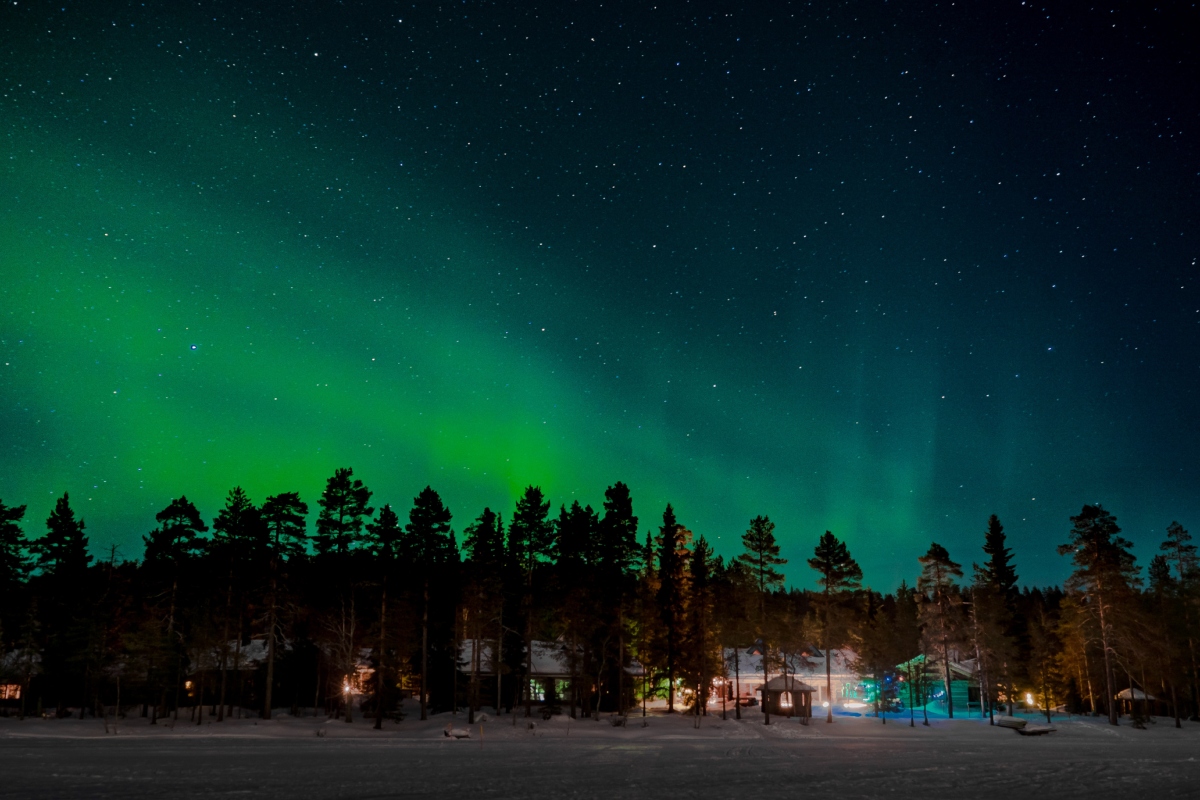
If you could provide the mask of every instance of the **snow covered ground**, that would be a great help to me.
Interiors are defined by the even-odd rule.
[[[885,797],[1087,797],[1133,793],[1154,798],[1200,796],[1200,723],[1186,723],[1181,731],[1163,717],[1144,731],[1091,719],[1056,719],[1057,734],[1028,738],[977,720],[934,720],[930,727],[909,728],[906,720],[840,717],[831,725],[816,719],[809,727],[781,718],[764,727],[761,715],[751,712],[740,722],[707,716],[696,730],[691,717],[652,714],[645,728],[635,716],[624,729],[605,720],[535,719],[536,728],[506,716],[471,726],[469,739],[453,740],[441,735],[447,723],[466,728],[465,715],[439,714],[422,723],[413,716],[375,732],[370,722],[281,717],[270,722],[247,719],[150,727],[143,719],[123,720],[114,734],[96,720],[0,720],[0,798],[254,796],[263,800],[311,798],[666,798]]]

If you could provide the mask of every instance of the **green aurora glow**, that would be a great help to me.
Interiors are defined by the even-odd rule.
[[[243,42],[224,44],[216,27],[197,24],[188,52],[161,46],[189,17],[161,9],[150,32],[109,33],[86,17],[38,39],[35,11],[7,29],[30,34],[9,47],[0,121],[4,135],[0,232],[2,499],[30,505],[30,534],[65,489],[88,524],[94,551],[136,557],[155,512],[184,492],[210,517],[235,483],[255,498],[296,489],[312,504],[333,468],[350,465],[383,502],[404,508],[427,482],[444,496],[460,528],[487,504],[507,512],[525,484],[540,484],[554,502],[600,502],[607,484],[629,482],[644,532],[670,500],[682,521],[732,555],[751,515],[775,519],[794,583],[809,583],[803,560],[825,528],[847,539],[875,584],[887,588],[915,572],[915,558],[936,538],[967,564],[977,559],[987,514],[1001,514],[1027,581],[1049,582],[1065,572],[1053,551],[1081,503],[1099,501],[1115,511],[1138,543],[1152,545],[1171,519],[1195,512],[1194,469],[1173,446],[1194,443],[1195,325],[1179,298],[1162,315],[1164,333],[1139,333],[1148,352],[1182,336],[1186,377],[1171,386],[1146,376],[1171,364],[1127,358],[1121,373],[1100,364],[1143,319],[1122,318],[1115,333],[1072,270],[1046,266],[1062,241],[1026,228],[1020,205],[1004,206],[983,223],[962,175],[931,189],[916,182],[899,202],[867,186],[827,201],[841,176],[871,173],[851,144],[813,129],[789,133],[781,148],[832,140],[837,168],[817,157],[807,184],[739,206],[716,165],[627,184],[625,206],[562,200],[582,185],[552,161],[571,151],[581,164],[629,142],[606,137],[604,120],[575,134],[547,132],[517,166],[484,167],[472,147],[497,151],[514,143],[489,126],[500,105],[481,90],[449,129],[426,125],[446,84],[435,79],[400,103],[426,110],[399,114],[382,89],[348,94],[335,66]],[[1169,267],[1134,292],[1140,315],[1177,276]],[[1074,285],[1074,308],[1045,288],[1053,280]],[[1184,263],[1183,255],[1156,250],[1154,264]],[[678,186],[683,205],[654,210]],[[1033,262],[1000,263],[1013,249]],[[1124,279],[1100,270],[1109,292]],[[65,29],[86,42],[65,50]]]

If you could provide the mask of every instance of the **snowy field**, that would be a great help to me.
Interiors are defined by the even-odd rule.
[[[977,720],[939,720],[911,729],[904,720],[839,717],[834,724],[775,720],[768,728],[756,713],[737,723],[708,716],[696,730],[690,717],[652,715],[644,728],[637,716],[623,729],[603,721],[556,718],[528,730],[523,717],[493,719],[471,727],[471,739],[449,740],[441,732],[448,721],[465,728],[465,717],[443,714],[421,723],[414,716],[374,732],[370,722],[281,717],[270,722],[249,720],[150,726],[142,718],[123,721],[115,733],[106,733],[101,721],[0,719],[0,798],[161,798],[247,796],[258,798],[565,798],[847,798],[904,797],[929,798],[1200,797],[1200,723],[1186,723],[1182,731],[1162,717],[1143,731],[1090,719],[1056,719],[1056,734],[1027,738]]]

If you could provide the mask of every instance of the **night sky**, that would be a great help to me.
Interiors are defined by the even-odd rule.
[[[99,555],[137,558],[156,511],[184,493],[210,518],[235,483],[255,498],[297,489],[312,506],[333,469],[350,465],[382,502],[405,509],[428,482],[444,496],[459,530],[487,504],[506,512],[526,484],[540,484],[554,503],[601,503],[606,485],[628,482],[644,534],[672,501],[681,522],[731,556],[754,514],[775,520],[793,585],[812,585],[806,559],[824,529],[846,539],[876,589],[916,576],[917,559],[935,539],[966,565],[978,560],[988,514],[1002,517],[1024,584],[1059,583],[1070,567],[1054,552],[1084,502],[1112,509],[1145,564],[1173,519],[1198,529],[1200,341],[1197,10],[1133,3],[1072,10],[1032,3],[669,4],[525,3],[37,3],[4,1],[0,24],[0,500],[30,506],[25,531],[39,536],[55,497],[68,490]]]

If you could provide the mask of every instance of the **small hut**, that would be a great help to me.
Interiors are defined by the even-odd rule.
[[[799,680],[792,675],[781,675],[770,679],[766,684],[767,696],[765,703],[768,713],[784,716],[801,716],[807,718],[812,717],[812,696],[816,690],[811,686]]]

